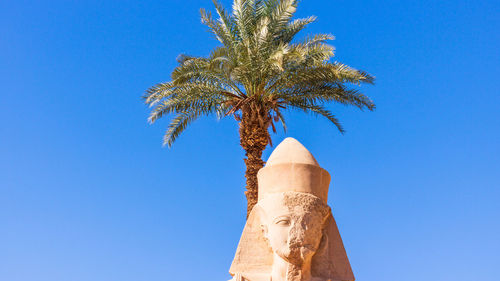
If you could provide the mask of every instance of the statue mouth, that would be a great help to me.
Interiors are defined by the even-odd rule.
[[[297,265],[301,265],[305,260],[309,258],[316,252],[316,248],[312,245],[306,244],[308,245],[294,245],[290,246],[285,249],[277,251],[277,254],[289,263]]]

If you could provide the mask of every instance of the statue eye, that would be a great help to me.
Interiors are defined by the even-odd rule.
[[[290,225],[290,219],[286,218],[278,218],[275,222],[276,225],[282,226],[286,226]]]

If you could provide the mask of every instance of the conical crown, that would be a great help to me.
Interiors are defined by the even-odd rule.
[[[293,138],[286,138],[283,142],[278,145],[269,158],[267,164],[258,173],[259,201],[268,194],[280,192],[291,191],[309,193],[321,198],[326,204],[328,193],[328,189],[330,181],[330,176],[328,172],[320,167],[318,163],[311,153],[299,142]]]
[[[272,153],[267,162],[266,167],[274,165],[289,163],[298,163],[314,165],[319,167],[318,163],[311,153],[298,141],[294,138],[288,137],[280,143]]]

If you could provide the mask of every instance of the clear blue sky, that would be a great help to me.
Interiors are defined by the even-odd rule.
[[[216,44],[199,20],[199,7],[212,8],[211,0],[167,1],[43,1],[3,0],[0,9],[0,281],[156,281],[225,280],[245,220],[243,152],[239,146],[236,123],[232,120],[201,119],[188,129],[171,150],[160,146],[167,119],[152,126],[146,122],[148,110],[139,99],[145,89],[158,82],[167,81],[178,54],[206,55]],[[298,113],[288,113],[289,131],[272,136],[276,144],[288,135],[299,139],[334,177],[329,197],[355,274],[359,281],[408,281],[423,280],[452,281],[498,281],[500,258],[500,77],[500,2],[491,0],[475,1],[334,1],[306,0],[299,5],[298,16],[316,15],[320,19],[304,33],[329,32],[336,36],[337,60],[375,74],[378,84],[362,89],[378,103],[376,112],[360,112],[351,108],[331,106],[348,131],[343,137],[328,122]]]

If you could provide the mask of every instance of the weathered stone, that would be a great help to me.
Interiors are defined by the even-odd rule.
[[[337,227],[330,208],[327,204],[328,189],[330,181],[330,176],[327,171],[321,168],[315,159],[307,149],[295,139],[287,138],[277,147],[270,157],[266,166],[258,172],[259,193],[258,202],[250,214],[239,243],[230,271],[234,281],[353,281],[354,277]]]

